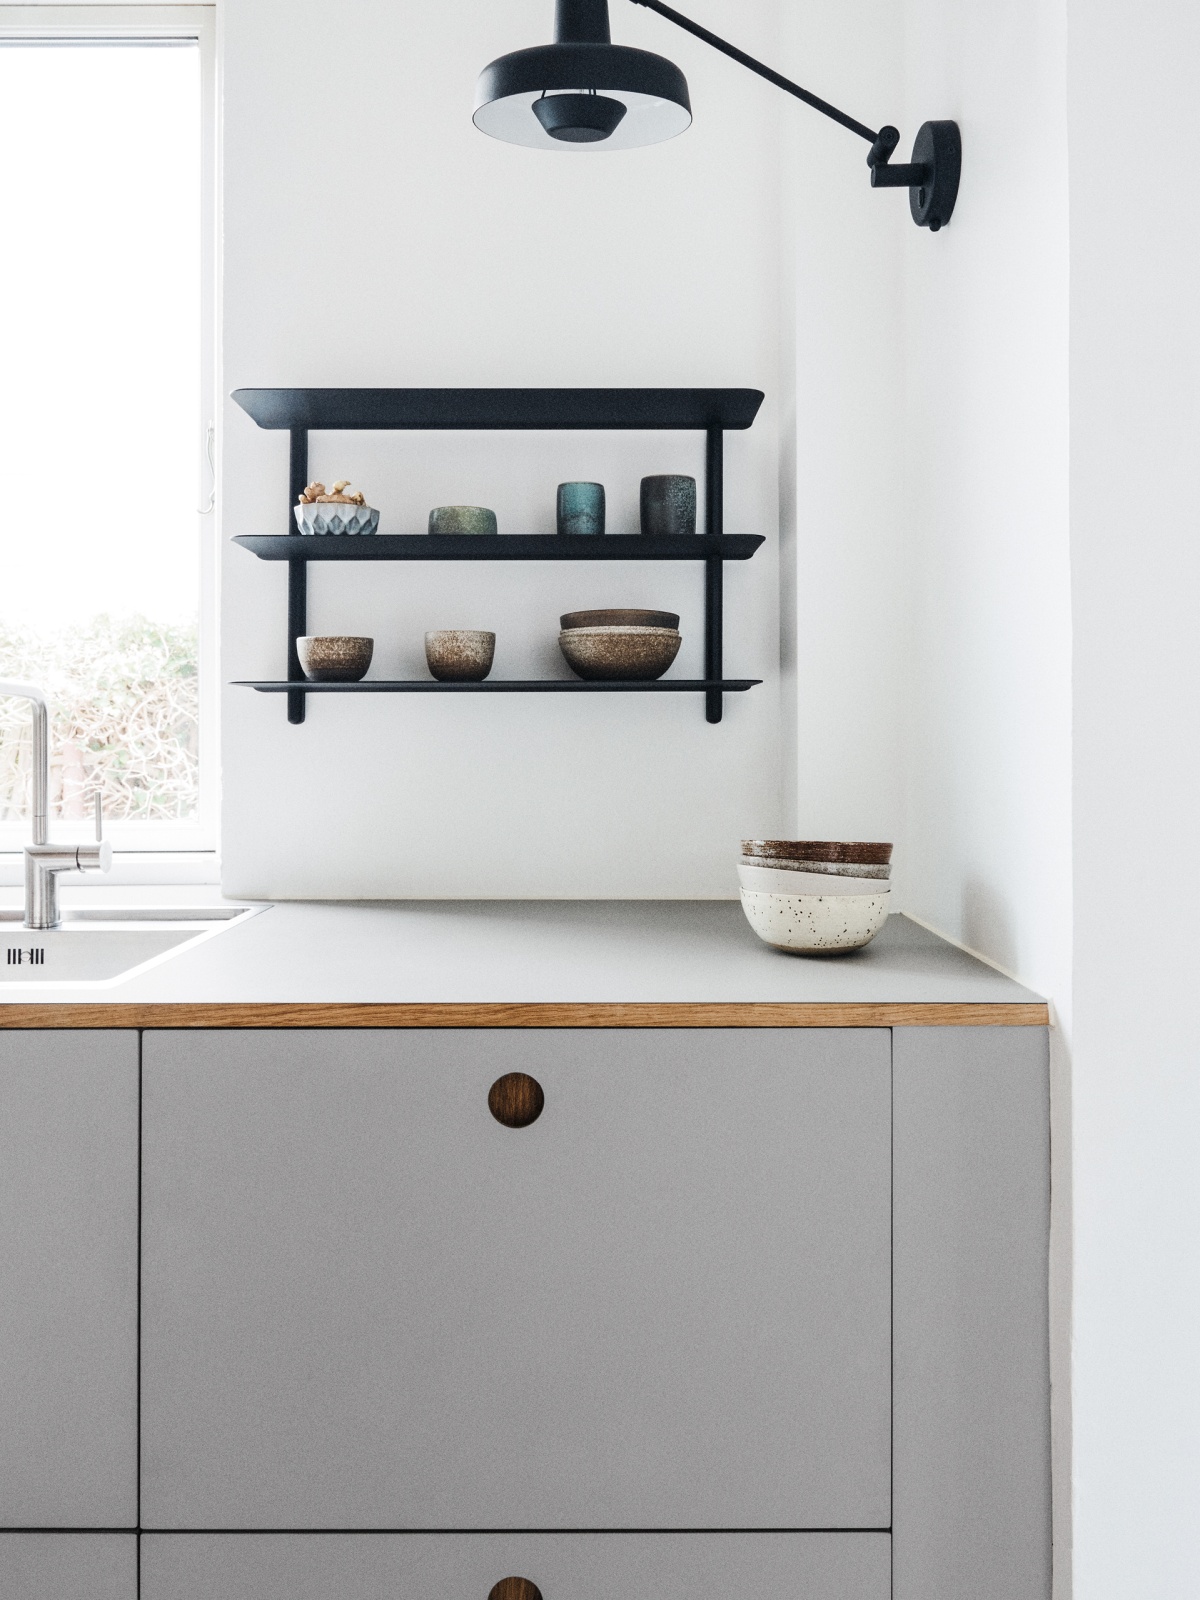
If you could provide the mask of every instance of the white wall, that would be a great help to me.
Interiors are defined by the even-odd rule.
[[[788,367],[783,380],[784,406],[795,421],[782,465],[782,582],[785,721],[795,736],[784,759],[785,802],[790,837],[893,839],[904,862],[903,693],[907,606],[907,561],[903,533],[902,401],[900,324],[904,230],[910,227],[906,192],[870,190],[866,142],[800,104],[780,97],[785,165],[783,198]],[[779,69],[873,128],[902,116],[901,9],[885,0],[849,0],[836,9],[785,6]]]
[[[1065,10],[1058,0],[1017,0],[1004,7],[965,6],[960,0],[909,0],[907,15],[907,132],[929,117],[959,120],[964,144],[962,193],[951,225],[938,237],[910,227],[906,235],[905,448],[911,571],[911,664],[906,687],[908,826],[905,880],[908,905],[920,916],[1052,994],[1061,1017],[1070,1016],[1070,604],[1068,494],[1068,244]]]
[[[777,97],[748,75],[637,7],[614,8],[617,38],[670,54],[689,75],[697,121],[683,138],[663,146],[611,155],[544,154],[489,141],[469,120],[476,73],[496,55],[552,36],[551,0],[429,5],[423,0],[228,0],[224,7],[224,385],[749,385],[769,395],[753,431],[727,436],[727,529],[766,533],[769,545],[751,564],[727,568],[726,671],[766,679],[764,687],[727,700],[725,722],[710,728],[699,696],[351,697],[311,701],[305,726],[289,727],[280,698],[224,691],[224,882],[228,893],[269,896],[721,897],[737,893],[731,862],[741,835],[778,828],[778,168],[773,129]],[[651,605],[680,611],[685,642],[676,673],[702,676],[702,567],[604,566],[355,567],[317,570],[310,585],[310,631],[372,634],[380,676],[424,676],[423,631],[453,625],[496,629],[496,676],[570,676],[556,646],[558,613],[586,605]],[[312,473],[353,478],[383,510],[383,530],[423,532],[429,506],[456,500],[493,505],[504,531],[553,532],[555,483],[576,476],[605,481],[614,531],[635,527],[638,480],[645,472],[704,469],[701,435],[361,435],[313,436]],[[225,545],[222,678],[284,676],[284,572]],[[261,432],[231,403],[224,415],[224,534],[283,530],[287,435]],[[750,48],[773,53],[774,0],[739,6],[738,32]],[[712,0],[694,9],[716,21],[723,7]]]
[[[1072,557],[1075,649],[1075,763],[1076,1593],[1084,1600],[1193,1600],[1200,1591],[1200,1056],[1194,1012],[1200,941],[1192,900],[1197,874],[1192,848],[1200,806],[1200,542],[1196,456],[1200,427],[1200,309],[1196,289],[1200,218],[1189,184],[1195,86],[1200,68],[1200,14],[1181,0],[1070,0]],[[1151,862],[1171,858],[1170,881],[1155,882]]]

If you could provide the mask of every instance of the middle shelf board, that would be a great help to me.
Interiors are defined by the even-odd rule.
[[[561,535],[417,535],[324,535],[239,535],[232,541],[265,560],[290,561],[599,561],[747,560],[765,542],[762,535],[651,537],[640,535],[565,536]]]
[[[401,693],[447,692],[452,693],[601,692],[741,692],[761,684],[763,680],[704,679],[700,680],[675,679],[645,681],[517,680],[495,680],[448,682],[424,680],[362,680],[355,682],[325,682],[278,680],[235,680],[232,686],[247,687],[263,693]]]

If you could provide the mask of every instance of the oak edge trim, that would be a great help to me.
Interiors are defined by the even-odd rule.
[[[782,1002],[369,1004],[349,1003],[0,1003],[0,1029],[239,1028],[745,1028],[1050,1026],[1047,1003],[830,1003]]]

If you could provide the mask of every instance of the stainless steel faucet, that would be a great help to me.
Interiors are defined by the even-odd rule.
[[[0,679],[0,694],[25,698],[31,703],[33,720],[33,774],[32,778],[33,842],[25,847],[25,905],[24,926],[28,929],[50,929],[59,925],[58,879],[59,873],[71,871],[110,871],[112,856],[111,843],[102,837],[102,812],[99,792],[95,798],[96,844],[56,845],[48,842],[49,735],[47,702],[44,692],[38,686]]]

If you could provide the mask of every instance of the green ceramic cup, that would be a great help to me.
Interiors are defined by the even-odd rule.
[[[428,531],[430,535],[471,535],[494,536],[499,532],[496,513],[490,509],[474,506],[444,506],[432,509],[429,515]]]

